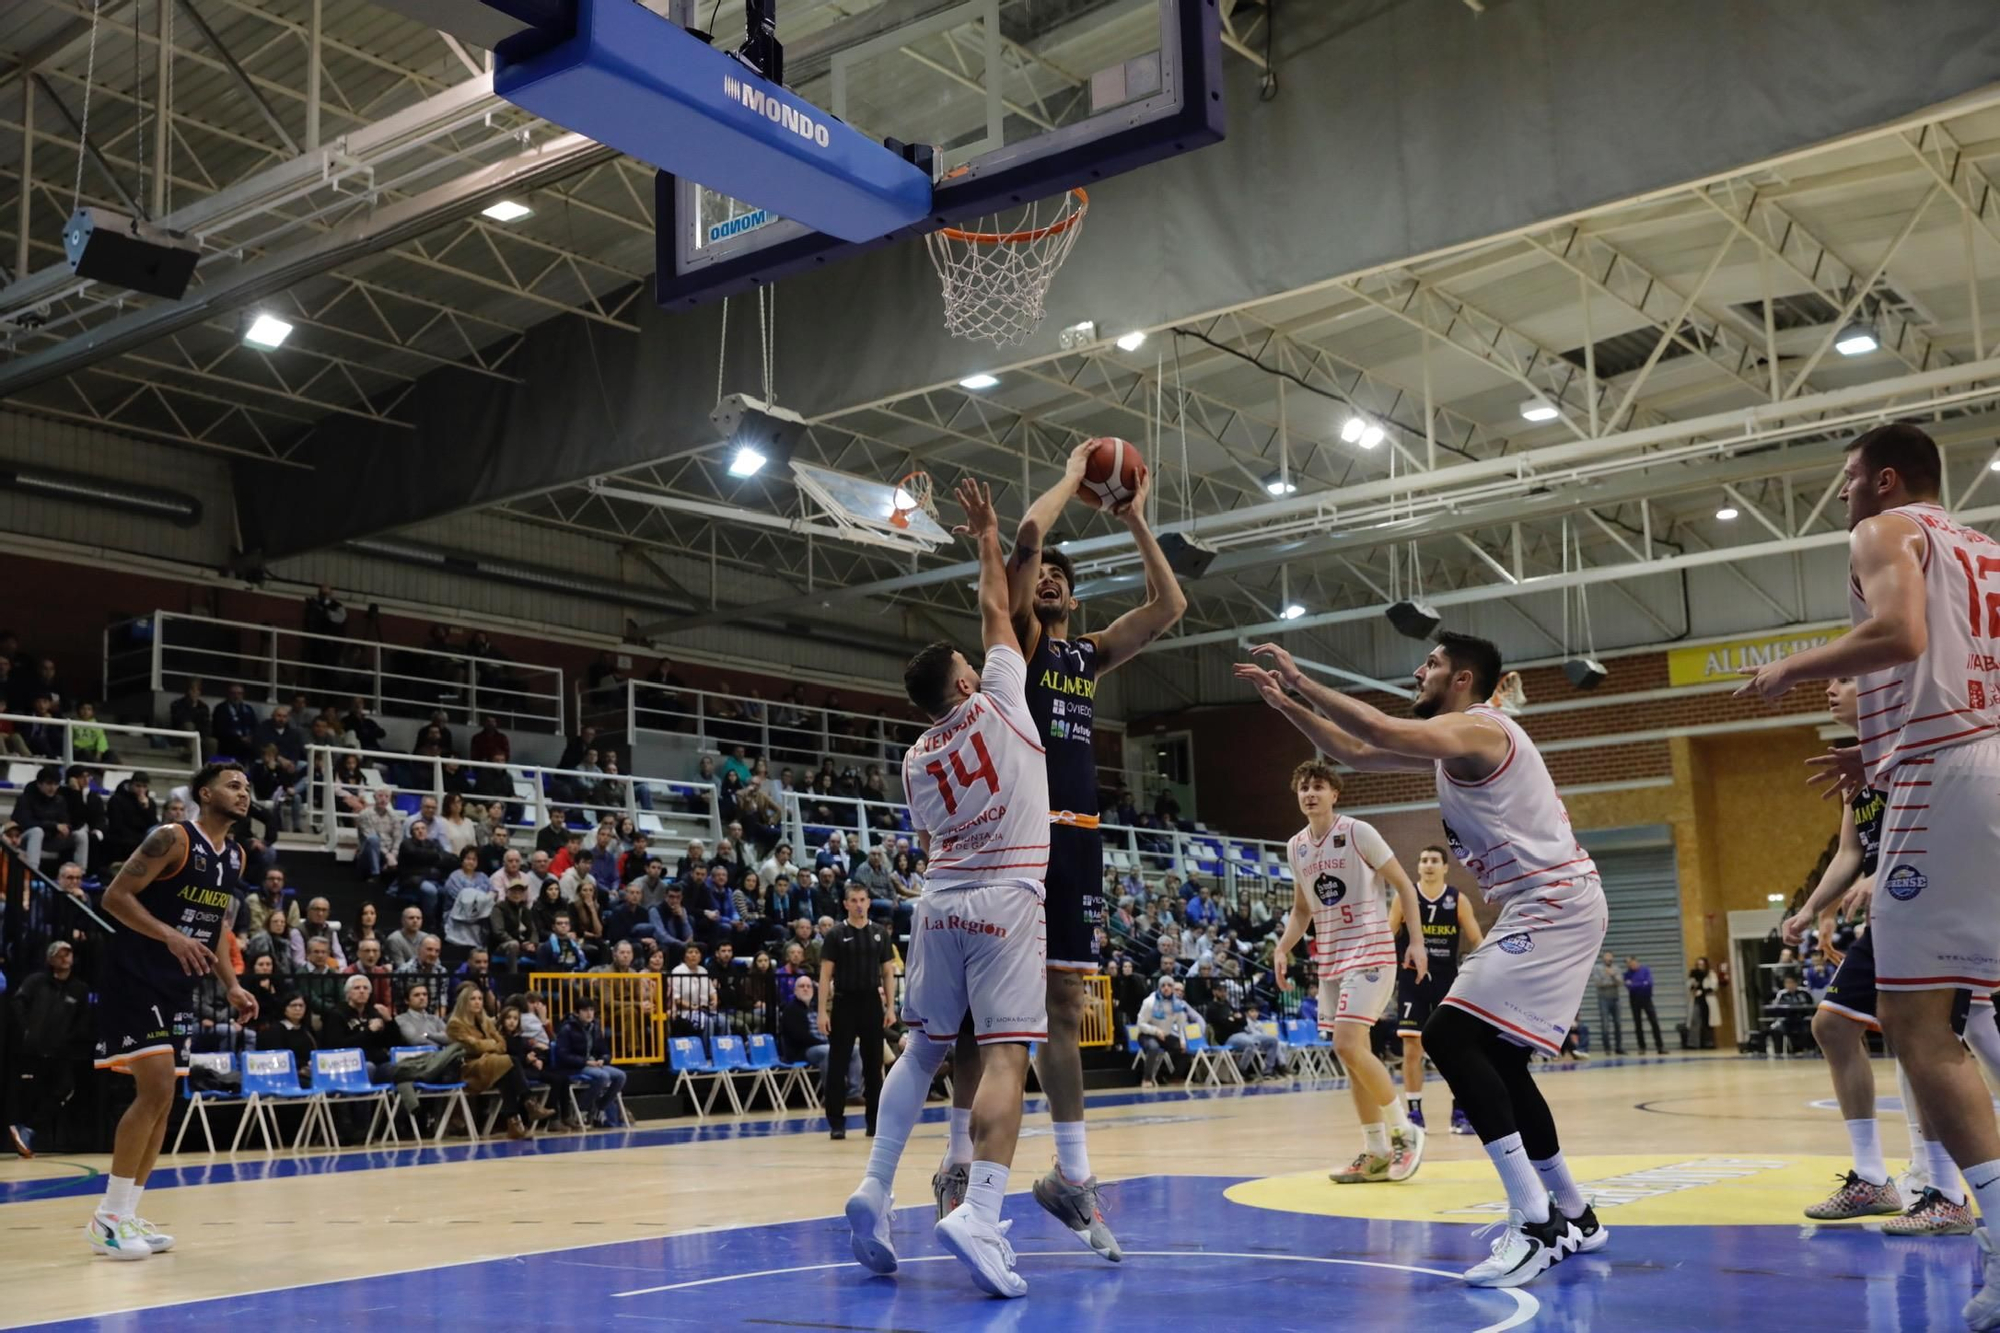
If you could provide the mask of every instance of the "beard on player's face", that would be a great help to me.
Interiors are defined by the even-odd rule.
[[[1044,597],[1038,594],[1034,606],[1034,613],[1039,623],[1046,628],[1063,622],[1069,617],[1072,603],[1065,592],[1059,592],[1052,597]]]

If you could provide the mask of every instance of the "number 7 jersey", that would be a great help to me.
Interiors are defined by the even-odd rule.
[[[1883,775],[1896,765],[1937,750],[1981,740],[2000,731],[2000,661],[1994,655],[2000,642],[2000,543],[1954,521],[1936,503],[1917,503],[1883,511],[1913,521],[1926,539],[1923,568],[1927,647],[1919,658],[1892,668],[1863,674],[1857,681],[1858,730],[1870,785],[1888,791]],[[1854,624],[1862,624],[1871,614],[1857,582],[1850,576],[1850,602]]]
[[[930,835],[926,892],[993,884],[1015,884],[1043,895],[1049,855],[1049,790],[1046,761],[1025,696],[1027,665],[1017,647],[998,643],[987,650],[979,689],[921,736],[903,760],[903,785],[916,830]]]

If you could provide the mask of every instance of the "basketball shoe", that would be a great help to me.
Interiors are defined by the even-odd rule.
[[[1981,1226],[1973,1232],[1979,1255],[1982,1285],[1962,1309],[1962,1317],[1971,1333],[1987,1333],[2000,1328],[2000,1252],[1996,1252],[1987,1227]]]
[[[1336,1183],[1347,1184],[1384,1182],[1389,1180],[1394,1159],[1389,1155],[1374,1155],[1363,1149],[1346,1169],[1329,1172],[1329,1178]]]
[[[1554,1210],[1547,1222],[1528,1222],[1520,1211],[1511,1209],[1506,1220],[1490,1224],[1475,1234],[1482,1236],[1497,1227],[1504,1228],[1492,1244],[1489,1257],[1464,1272],[1463,1280],[1472,1285],[1486,1287],[1510,1287],[1522,1285],[1561,1260],[1564,1254],[1563,1242],[1572,1229]]]
[[[1098,1180],[1093,1176],[1079,1184],[1064,1178],[1058,1166],[1053,1168],[1033,1185],[1031,1191],[1036,1201],[1091,1250],[1111,1262],[1122,1262],[1122,1250],[1105,1222],[1100,1205]]]
[[[1844,1177],[1840,1186],[1826,1200],[1803,1209],[1806,1217],[1816,1220],[1846,1220],[1859,1217],[1902,1213],[1903,1202],[1892,1181],[1876,1184],[1865,1181],[1852,1169]]]
[[[976,1216],[972,1209],[960,1207],[935,1226],[934,1234],[940,1245],[967,1265],[976,1284],[991,1295],[1004,1298],[1025,1296],[1028,1284],[1014,1271],[1015,1253],[1007,1238],[1012,1222],[1008,1221],[994,1225]]]
[[[1454,1106],[1451,1119],[1450,1132],[1454,1135],[1471,1135],[1476,1132],[1469,1119],[1461,1108]]]
[[[1567,1227],[1569,1235],[1564,1244],[1568,1253],[1591,1253],[1603,1249],[1608,1242],[1609,1234],[1608,1228],[1602,1225],[1591,1207],[1587,1204],[1583,1213],[1576,1217],[1564,1216],[1551,1198],[1552,1217],[1560,1217]]]
[[[893,1197],[874,1179],[865,1179],[845,1204],[845,1214],[852,1230],[851,1245],[857,1261],[874,1273],[885,1275],[896,1272],[898,1264],[891,1239],[890,1221],[893,1213]]]
[[[1415,1174],[1422,1162],[1427,1135],[1421,1126],[1413,1120],[1408,1127],[1390,1131],[1391,1163],[1387,1178],[1393,1182],[1406,1181]]]
[[[1408,1117],[1411,1124],[1421,1129],[1427,1128],[1420,1104],[1413,1099],[1408,1105]]]
[[[114,1218],[100,1211],[95,1213],[86,1227],[86,1235],[92,1249],[96,1253],[117,1261],[136,1261],[151,1257],[153,1250],[137,1219],[131,1218]]]
[[[1935,1188],[1925,1188],[1905,1212],[1884,1222],[1881,1228],[1883,1234],[1891,1236],[1970,1235],[1975,1229],[1975,1219],[1968,1202],[1953,1203]]]
[[[934,1173],[932,1186],[937,1209],[936,1220],[941,1221],[964,1201],[969,1181],[969,1165],[961,1163]]]

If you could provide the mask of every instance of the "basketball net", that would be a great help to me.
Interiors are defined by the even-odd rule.
[[[896,483],[892,501],[893,509],[889,520],[892,526],[900,530],[908,530],[910,515],[920,509],[935,521],[937,517],[931,480],[926,472],[919,470],[908,474]]]
[[[1053,201],[1032,202],[1005,226],[1005,214],[982,219],[980,230],[946,227],[926,236],[927,246],[941,282],[947,331],[955,337],[986,341],[1002,347],[1020,344],[1033,334],[1045,316],[1045,298],[1054,277],[1075,244],[1088,208],[1088,194],[1076,187]]]
[[[1525,710],[1527,699],[1522,678],[1519,672],[1511,671],[1505,674],[1488,701],[1489,706],[1496,707],[1510,716],[1518,716]]]

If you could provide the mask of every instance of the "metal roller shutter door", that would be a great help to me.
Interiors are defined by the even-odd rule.
[[[1634,955],[1653,970],[1654,1002],[1663,1032],[1672,1047],[1675,1026],[1687,1020],[1688,1004],[1677,859],[1670,826],[1660,825],[1588,832],[1581,838],[1599,868],[1607,899],[1609,923],[1605,945],[1621,962]],[[1586,1022],[1595,1022],[1595,1001],[1587,995],[1584,1012]],[[1629,1024],[1629,1008],[1621,1019]]]

